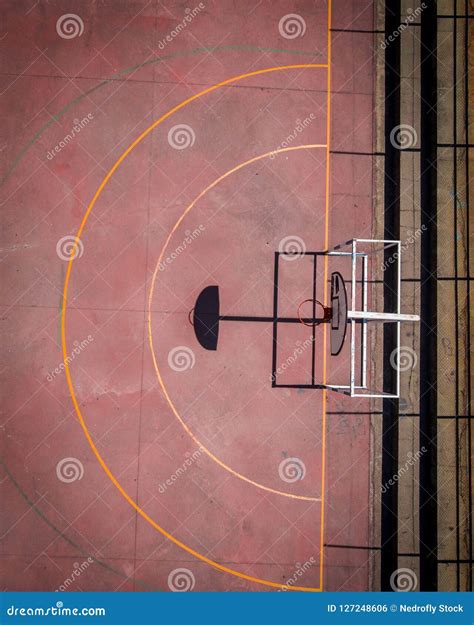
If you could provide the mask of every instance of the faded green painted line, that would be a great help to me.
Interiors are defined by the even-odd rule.
[[[0,183],[0,187],[6,182],[28,151],[51,125],[57,121],[84,99],[94,92],[106,85],[140,69],[148,65],[167,60],[180,57],[191,56],[208,52],[229,51],[244,51],[278,53],[309,56],[321,56],[322,52],[310,52],[272,48],[263,48],[251,46],[239,45],[230,45],[226,46],[206,47],[197,48],[187,51],[178,52],[163,56],[159,56],[144,62],[125,69],[105,79],[89,90],[85,92],[73,100],[50,118],[48,122],[41,127],[19,153],[15,156]]]
[[[91,559],[100,566],[126,580],[130,577],[91,555],[79,545],[72,540],[67,535],[54,525],[38,506],[33,502],[23,490],[6,465],[3,460],[0,459],[0,463],[3,467],[7,475],[15,487],[22,497],[34,512],[52,529],[64,540],[73,547],[78,550],[81,555]],[[147,590],[157,591],[158,590],[136,579],[136,584]]]

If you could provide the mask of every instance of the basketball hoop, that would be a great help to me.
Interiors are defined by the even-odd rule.
[[[331,259],[345,259],[350,262],[351,278],[348,282],[339,270],[331,272],[330,306],[326,306],[315,297],[306,299],[298,305],[296,317],[279,317],[275,306],[273,316],[220,315],[219,287],[215,285],[207,286],[199,295],[189,317],[199,344],[206,350],[216,351],[218,346],[220,321],[274,324],[273,361],[276,362],[276,329],[279,324],[296,323],[313,328],[312,340],[314,341],[314,327],[321,324],[330,324],[330,355],[335,358],[341,354],[349,331],[349,380],[346,384],[316,382],[286,385],[277,383],[275,370],[272,375],[272,386],[281,387],[327,389],[345,393],[353,397],[383,397],[398,398],[400,390],[400,364],[396,369],[396,387],[391,393],[369,389],[367,384],[368,350],[367,329],[369,324],[376,322],[397,324],[397,349],[400,349],[400,323],[405,322],[418,322],[420,318],[414,314],[404,314],[400,313],[401,255],[401,241],[353,239],[326,251],[320,252],[303,252],[314,259],[314,275],[316,275],[316,258],[322,256]],[[368,310],[369,284],[375,281],[369,278],[369,259],[375,255],[384,256],[388,248],[395,248],[393,265],[398,274],[398,290],[396,294],[396,310]],[[301,307],[309,302],[313,304],[313,317],[302,317]],[[358,374],[356,370],[356,332],[360,333]],[[315,316],[316,304],[322,309],[323,315],[319,317]],[[278,284],[274,284],[275,302],[278,298]],[[279,261],[280,252],[275,252],[275,264]],[[358,269],[361,269],[361,279],[356,278]],[[347,284],[351,286],[348,298]]]
[[[316,323],[324,323],[330,321],[332,316],[332,311],[331,307],[327,307],[322,304],[319,300],[313,300],[312,298],[308,298],[300,303],[297,310],[297,314],[298,318],[303,325],[311,327],[315,324],[309,323],[302,318],[300,312],[302,306],[306,303],[313,303],[317,304],[321,307],[323,311],[323,318]]]

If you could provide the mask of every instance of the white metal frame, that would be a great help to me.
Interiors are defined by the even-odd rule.
[[[405,321],[417,322],[421,319],[418,315],[410,314],[404,314],[400,313],[401,299],[401,242],[392,240],[368,239],[353,239],[328,251],[324,255],[333,256],[351,256],[351,296],[348,302],[348,319],[350,323],[350,373],[349,384],[325,384],[328,389],[345,393],[353,397],[386,398],[400,398],[400,367],[399,358],[396,359],[396,387],[393,393],[367,389],[367,322],[397,323],[396,349],[400,351],[400,324]],[[396,261],[397,279],[396,312],[384,312],[368,311],[368,258],[374,251],[358,252],[358,244],[382,245],[376,252],[384,252],[387,248],[395,247],[394,254]],[[361,356],[361,385],[356,384],[356,322],[362,323]],[[362,262],[362,310],[356,310],[356,274],[358,257]],[[343,248],[351,248],[347,251],[343,251]]]

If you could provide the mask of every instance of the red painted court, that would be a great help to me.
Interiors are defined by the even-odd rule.
[[[328,265],[300,253],[321,251],[355,237],[373,236],[374,67],[372,3],[365,0],[315,2],[210,0],[196,5],[181,2],[41,3],[7,1],[0,103],[9,120],[2,157],[4,216],[2,282],[4,428],[2,496],[7,503],[2,513],[3,588],[10,590],[56,590],[86,561],[89,565],[67,585],[67,590],[193,590],[366,590],[371,586],[371,551],[348,547],[371,545],[372,451],[369,402],[318,389],[290,388],[343,375],[348,367],[348,351],[336,361],[329,353],[327,329],[297,323],[279,324],[275,340],[273,323],[220,322],[218,350],[209,352],[197,343],[190,313],[204,287],[218,284],[221,315],[255,317],[293,316],[312,316],[313,282],[320,301],[329,299]],[[61,32],[60,16],[75,14],[74,31]],[[275,288],[275,252],[297,252],[280,258]]]

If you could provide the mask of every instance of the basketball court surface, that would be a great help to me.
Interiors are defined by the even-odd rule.
[[[197,590],[304,591],[377,589],[379,582],[380,431],[378,425],[384,391],[398,398],[408,372],[398,365],[398,386],[384,389],[383,323],[365,322],[362,310],[383,313],[386,259],[377,177],[381,164],[377,135],[376,7],[367,0],[161,2],[143,0],[89,3],[20,1],[4,2],[0,106],[9,120],[2,150],[4,232],[2,286],[4,429],[2,481],[3,587],[8,590]],[[399,299],[392,325],[409,333],[418,325],[418,316],[396,323],[398,313],[419,314],[417,300]]]

